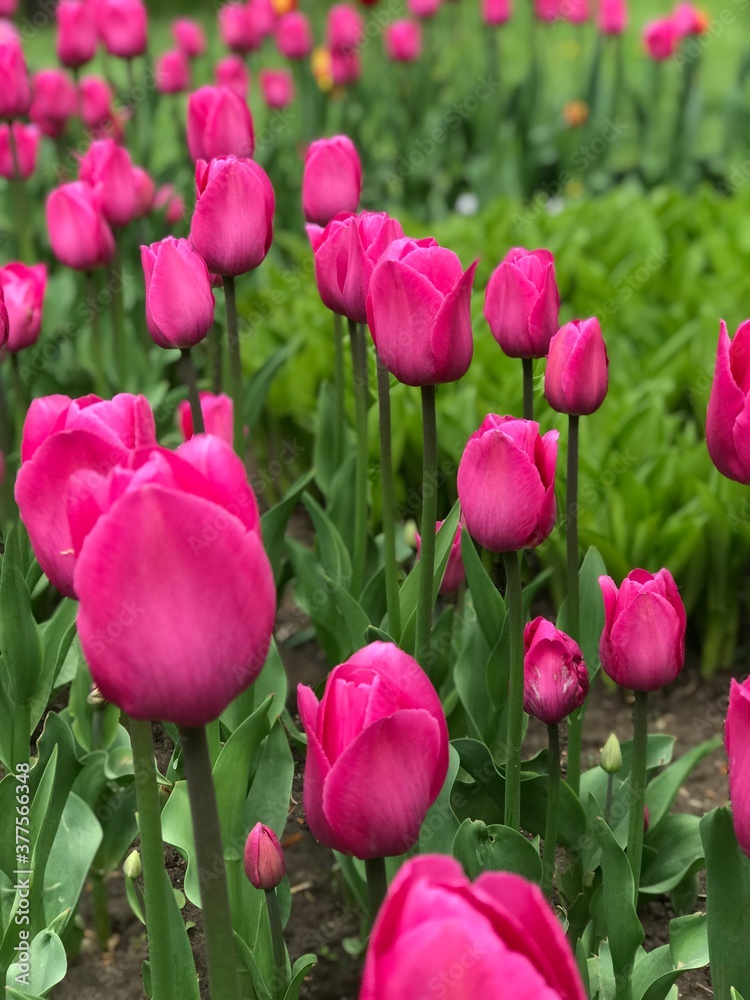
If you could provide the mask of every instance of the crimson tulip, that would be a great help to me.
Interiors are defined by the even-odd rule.
[[[524,635],[524,711],[548,725],[556,725],[584,703],[589,689],[589,676],[580,647],[572,638],[541,616],[526,624]]]

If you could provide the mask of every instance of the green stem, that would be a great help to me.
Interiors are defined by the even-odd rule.
[[[13,166],[14,177],[9,186],[9,191],[12,203],[12,211],[16,218],[15,226],[18,242],[19,255],[24,262],[30,264],[36,259],[31,218],[26,188],[21,172],[17,144],[12,120],[8,123],[9,143]]]
[[[205,433],[205,427],[198,388],[196,372],[190,349],[181,349],[184,377],[188,390],[188,394],[193,424],[193,434],[200,434]]]
[[[18,356],[15,352],[11,354],[11,368],[12,376],[14,401],[16,416],[16,442],[20,446],[23,428],[29,404],[27,390],[20,373]]]
[[[392,458],[390,394],[390,376],[378,355],[377,367],[382,498],[382,514],[385,554],[385,580],[389,634],[398,640],[401,634],[401,625],[398,574],[398,566],[396,557],[395,516],[394,512],[395,498]]]
[[[242,368],[236,302],[235,277],[224,276],[224,294],[225,298],[229,363],[230,394],[233,400],[234,412],[234,448],[244,461],[245,453],[243,427]]]
[[[560,786],[560,753],[559,730],[558,724],[551,724],[547,726],[548,732],[549,751],[548,758],[548,791],[543,860],[543,871],[541,887],[546,896],[550,898],[554,877],[558,827],[559,800]]]
[[[269,920],[271,932],[275,974],[272,991],[272,996],[281,998],[285,995],[287,984],[286,957],[286,950],[280,913],[278,904],[276,888],[265,892]]]
[[[424,668],[427,664],[430,650],[432,618],[434,601],[433,586],[435,555],[437,508],[437,467],[438,461],[435,386],[422,386],[423,453],[422,508],[419,589],[416,615],[415,658]]]
[[[221,831],[205,728],[179,728],[189,794],[198,868],[211,1000],[239,1000],[240,992]]]
[[[355,399],[355,416],[357,449],[356,458],[355,518],[353,550],[352,591],[353,596],[359,597],[364,584],[367,536],[368,439],[368,374],[366,344],[363,327],[349,320]]]
[[[129,728],[132,748],[142,860],[152,994],[152,1000],[171,1000],[171,975],[172,951],[168,935],[169,913],[165,891],[166,877],[160,815],[161,810],[156,776],[151,723],[130,719]]]
[[[522,603],[520,567],[518,552],[503,553],[506,576],[506,602],[508,607],[510,648],[510,679],[508,704],[507,752],[505,802],[505,825],[520,831],[520,760],[523,726],[523,692],[524,688]]]
[[[607,788],[604,815],[604,819],[608,826],[610,824],[614,787],[614,773],[608,773]]]
[[[115,243],[115,253],[113,264],[112,314],[114,333],[115,368],[120,387],[125,389],[128,370],[125,329],[123,291],[124,287],[122,253],[119,238],[116,234]]]
[[[579,456],[579,416],[569,415],[569,428],[567,462],[566,527],[567,559],[567,622],[568,632],[575,641],[580,643],[579,553],[578,538],[578,478]],[[569,725],[567,783],[578,796],[580,785],[580,767],[583,713],[583,709],[579,709],[570,716]]]
[[[106,883],[103,873],[91,871],[91,882],[95,929],[100,950],[105,953],[108,949],[109,941],[111,937],[111,927],[108,909],[108,895]]]
[[[628,848],[627,852],[633,874],[635,902],[637,906],[640,878],[644,832],[644,816],[647,752],[647,734],[648,728],[647,713],[648,697],[646,692],[636,691],[634,709],[634,734],[631,771],[631,797],[629,823]]]
[[[212,382],[212,391],[216,394],[221,393],[222,389],[223,374],[222,369],[222,355],[223,349],[221,327],[215,322],[209,334],[209,341],[211,360]]]
[[[523,374],[523,415],[525,420],[534,420],[534,386],[533,381],[534,373],[533,368],[534,362],[532,358],[522,358]]]
[[[334,396],[335,404],[334,437],[333,446],[337,464],[343,459],[343,453],[345,434],[344,399],[344,358],[343,325],[342,317],[334,312]]]
[[[96,392],[103,397],[107,395],[107,381],[103,353],[99,305],[97,299],[96,279],[93,270],[86,273],[88,304],[91,317],[91,349],[92,359],[95,371],[95,382]]]
[[[365,860],[365,866],[371,923],[374,922],[387,893],[387,875],[384,857]]]

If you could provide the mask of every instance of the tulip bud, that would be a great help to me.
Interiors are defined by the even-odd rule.
[[[176,239],[170,236],[160,242],[140,248],[146,288],[146,317],[149,333],[160,347],[186,349],[194,346],[206,336],[214,321],[214,301],[208,270],[204,260],[185,239]]]
[[[728,762],[729,790],[735,834],[742,851],[750,858],[750,784],[747,779],[750,774],[750,684],[747,680],[742,683],[732,679],[730,687],[729,704],[725,725],[725,740]]]
[[[253,51],[259,47],[263,40],[255,21],[251,16],[248,4],[231,0],[231,2],[220,8],[218,13],[220,34],[225,45],[234,52],[244,55]]]
[[[387,55],[392,61],[401,62],[410,62],[418,60],[422,51],[422,31],[419,23],[407,20],[396,21],[385,29],[383,36]]]
[[[750,321],[742,322],[731,342],[727,330],[726,323],[721,320],[714,375],[708,405],[706,424],[706,442],[711,460],[722,475],[746,485],[750,484],[750,440],[746,428],[750,381],[747,377],[748,366],[746,360],[750,343]]]
[[[98,0],[97,13],[97,20],[100,36],[108,53],[126,59],[130,59],[144,54],[147,47],[147,11],[141,0]]]
[[[260,70],[259,76],[263,98],[268,107],[272,109],[282,109],[288,106],[294,99],[294,84],[290,73],[285,70],[267,70]]]
[[[710,23],[708,17],[690,3],[679,3],[672,13],[672,19],[679,38],[701,35],[706,31]]]
[[[31,120],[36,123],[44,134],[53,138],[59,136],[65,129],[68,120],[76,114],[78,102],[76,87],[64,71],[57,69],[47,69],[36,73],[32,79],[32,101],[29,113]]]
[[[490,26],[500,26],[506,23],[510,19],[511,13],[511,0],[482,0],[482,15],[486,24]]]
[[[587,415],[596,411],[606,396],[608,385],[608,359],[599,321],[595,317],[587,320],[574,320],[563,327],[551,338],[544,383],[545,395],[551,407],[559,412],[574,415]]]
[[[246,103],[234,91],[224,87],[204,86],[190,95],[187,114],[187,137],[190,154],[194,161],[204,159],[208,161],[218,157],[233,155],[240,157],[252,157],[254,150],[254,134],[252,118]]]
[[[138,879],[142,873],[142,864],[140,855],[138,850],[133,849],[123,864],[123,872],[126,878],[133,880]]]
[[[643,42],[647,53],[654,61],[664,61],[671,58],[676,52],[680,38],[677,28],[672,18],[668,17],[650,22],[645,27],[643,33]]]
[[[114,94],[106,81],[96,76],[87,76],[82,79],[79,86],[81,105],[81,116],[87,129],[92,130],[100,128],[104,123],[111,122],[113,116],[112,103]]]
[[[57,37],[56,48],[58,59],[64,66],[75,69],[89,62],[95,55],[99,40],[99,34],[92,5],[82,0],[61,0],[56,9],[57,27]]]
[[[364,34],[364,26],[361,16],[355,9],[344,3],[332,5],[329,12],[327,22],[327,43],[333,52],[350,53],[361,44]]]
[[[133,180],[136,196],[136,218],[142,218],[149,214],[154,206],[155,192],[155,183],[147,171],[140,167],[133,167]]]
[[[274,831],[259,821],[251,831],[247,839],[244,854],[244,865],[247,878],[255,888],[270,891],[276,888],[282,880],[285,874],[285,865],[282,847]]]
[[[174,21],[172,27],[172,36],[179,49],[191,60],[206,52],[207,42],[203,27],[198,22],[184,18],[179,18]]]
[[[15,121],[10,124],[0,124],[0,176],[10,179],[18,177],[25,180],[32,176],[36,168],[40,137],[40,128],[36,125],[27,125],[19,121]],[[11,128],[15,146],[15,157],[11,146]]]
[[[14,29],[5,27],[4,22],[0,24],[0,77],[2,83],[0,90],[0,119],[12,119],[24,116],[28,111],[31,100],[31,93],[25,59],[20,39]]]
[[[242,58],[235,55],[230,55],[219,60],[216,64],[214,73],[217,86],[229,89],[237,95],[242,101],[246,103],[250,82],[250,75]]]
[[[287,58],[295,60],[305,59],[311,53],[313,46],[313,40],[312,31],[308,17],[300,12],[290,12],[280,18],[276,28],[276,40],[279,52]]]
[[[2,290],[7,311],[9,326],[7,349],[12,352],[16,352],[32,345],[38,339],[41,327],[43,302],[47,280],[47,269],[44,263],[29,267],[21,263],[12,263],[0,268],[0,286]]]
[[[626,0],[599,0],[598,11],[598,28],[601,33],[607,35],[618,35],[623,33],[627,25],[627,13]]]
[[[81,180],[87,182],[101,194],[103,212],[108,222],[114,226],[124,226],[134,219],[138,210],[138,201],[132,163],[128,151],[110,139],[93,142],[81,160],[79,175]]]
[[[540,358],[546,356],[551,338],[558,329],[559,295],[555,275],[553,254],[547,250],[528,251],[521,248],[512,248],[490,278],[486,290],[484,314],[494,337],[506,355],[516,358]]]
[[[231,446],[233,442],[233,402],[231,398],[223,394],[217,395],[207,392],[199,392],[199,399],[204,421],[205,433],[211,434],[224,440]],[[177,411],[178,424],[184,440],[188,440],[194,436],[194,430],[191,407],[187,400],[182,400],[178,406]]]
[[[612,775],[618,773],[622,766],[622,755],[619,741],[616,735],[612,733],[607,740],[601,752],[600,761],[601,768],[608,774]]]
[[[343,212],[356,212],[361,194],[362,180],[361,164],[354,144],[345,136],[334,136],[333,138],[319,140],[311,144],[306,155],[302,187],[303,210],[306,221],[324,226],[337,214]]]
[[[64,264],[77,270],[89,271],[95,267],[107,265],[114,257],[114,238],[102,210],[102,193],[81,181],[65,184],[53,190],[48,196],[46,206],[47,225],[52,249],[58,259]]]
[[[440,8],[442,0],[408,0],[408,11],[415,16],[425,19],[429,19],[435,16]]]
[[[589,689],[589,678],[581,649],[572,638],[540,616],[526,625],[524,635],[524,711],[548,725],[557,724],[583,704]]]
[[[348,51],[333,50],[330,55],[330,70],[332,85],[338,87],[344,87],[355,83],[360,79],[362,69],[361,62],[358,52],[354,50]]]
[[[9,319],[7,310],[4,299],[4,293],[0,285],[0,348],[4,346],[7,342],[9,334]],[[3,480],[5,475],[4,454],[3,456]]]
[[[156,86],[160,93],[179,93],[185,91],[190,86],[190,67],[187,56],[180,48],[161,54],[156,61],[155,72]]]
[[[465,579],[466,574],[462,559],[461,548],[461,542],[463,525],[459,524],[452,543],[444,575],[438,592],[442,595],[448,595],[456,593]],[[414,533],[414,541],[416,546],[418,559],[421,551],[421,537],[415,526]],[[436,521],[436,533],[442,527],[443,521]]]

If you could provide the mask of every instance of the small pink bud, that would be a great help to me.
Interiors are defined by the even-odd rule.
[[[248,835],[244,855],[244,861],[245,871],[248,879],[255,888],[267,891],[275,889],[281,882],[285,874],[285,867],[282,847],[275,833],[268,827],[258,822]]]

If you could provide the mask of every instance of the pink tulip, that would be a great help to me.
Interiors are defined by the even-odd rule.
[[[720,330],[715,369],[708,406],[706,425],[706,441],[711,459],[716,467],[723,475],[746,485],[750,484],[750,350],[750,320],[743,322],[730,342],[726,324],[722,319]]]
[[[330,54],[331,77],[335,87],[344,87],[356,83],[361,77],[362,66],[359,54],[354,50],[333,50]]]
[[[154,208],[158,210],[164,209],[164,218],[168,226],[174,226],[184,218],[185,214],[185,206],[184,201],[176,192],[172,185],[164,185],[156,191],[154,202]]]
[[[81,180],[86,182],[101,193],[103,210],[106,219],[112,226],[124,226],[135,218],[137,211],[137,195],[133,173],[133,167],[128,151],[110,139],[94,141],[81,159],[79,175]]]
[[[455,859],[441,855],[424,855],[408,860],[396,874],[370,935],[360,1000],[420,1000],[434,996],[494,1000],[585,1000],[586,995],[572,951],[562,926],[537,885],[509,872],[485,872],[472,885]]]
[[[215,67],[215,79],[218,86],[230,89],[246,104],[250,81],[250,75],[242,58],[235,55],[231,55],[219,60]]]
[[[262,44],[263,38],[249,12],[249,6],[245,3],[232,1],[219,9],[219,27],[222,40],[226,46],[234,52],[241,54],[246,54],[255,50]]]
[[[472,537],[491,552],[509,552],[535,547],[547,538],[554,526],[556,511],[554,486],[558,433],[555,429],[540,436],[537,422],[490,414],[468,441],[459,465],[457,483],[464,524]]]
[[[618,589],[610,577],[602,576],[599,580],[604,602],[605,623],[600,642],[600,656],[603,671],[620,686],[643,692],[656,690],[674,681],[683,668],[686,619],[684,607],[673,578],[668,570],[662,569],[655,575],[641,569],[634,569]]]
[[[536,17],[543,22],[551,22],[557,20],[560,16],[560,6],[561,0],[534,0],[534,12]]]
[[[750,774],[750,684],[747,680],[741,684],[732,678],[730,688],[729,704],[725,725],[725,741],[728,760],[729,788],[735,834],[742,851],[750,858],[750,787],[748,783],[748,774]]]
[[[135,218],[142,218],[150,214],[154,206],[155,194],[155,183],[148,173],[143,168],[137,167],[133,167],[133,181],[136,197],[136,213]]]
[[[24,424],[21,448],[22,465],[16,480],[15,497],[39,564],[53,585],[67,597],[76,597],[73,578],[76,559],[67,511],[71,479],[76,475],[80,477],[79,494],[84,499],[96,480],[116,466],[135,466],[139,451],[157,446],[153,414],[145,397],[122,394],[107,402],[90,395],[76,401],[62,395],[33,399]]]
[[[276,602],[273,572],[262,545],[258,509],[241,460],[225,442],[208,435],[198,435],[171,453],[159,448],[137,469],[117,469],[86,480],[83,491],[76,476],[67,506],[76,558],[74,585],[80,603],[77,625],[85,659],[103,696],[138,720],[162,719],[184,727],[199,727],[213,720],[254,681],[264,664],[273,629]]]
[[[677,34],[680,39],[693,35],[697,36],[705,32],[709,23],[707,16],[690,3],[679,3],[673,12],[672,19]]]
[[[113,113],[112,106],[113,94],[109,84],[101,78],[93,76],[82,78],[80,84],[81,112],[83,121],[87,129],[92,130],[100,128],[104,122],[112,121]]]
[[[589,689],[589,676],[580,647],[572,638],[541,616],[526,624],[524,635],[525,654],[524,659],[524,711],[548,725],[557,724],[583,704]]]
[[[248,7],[249,17],[254,29],[262,40],[272,34],[276,25],[277,17],[274,7],[273,0],[248,0]]]
[[[231,445],[233,444],[233,402],[231,398],[223,394],[217,395],[202,391],[199,395],[206,433],[219,437]],[[192,414],[190,404],[186,399],[179,403],[177,410],[178,424],[184,439],[188,440],[193,437],[194,433]]]
[[[429,679],[413,658],[391,643],[375,642],[363,648],[329,674],[322,699],[319,704],[311,688],[301,685],[297,688],[300,716],[309,740],[304,782],[304,807],[307,820],[314,837],[327,846],[362,859],[401,855],[415,844],[425,816],[443,786],[448,766],[448,734],[442,705]]]
[[[458,591],[466,576],[465,570],[462,559],[461,544],[463,525],[459,524],[452,543],[445,572],[439,588],[440,595],[449,595]],[[418,531],[415,535],[418,558],[421,550],[421,537]],[[436,533],[441,528],[443,521],[437,521],[436,526]]]
[[[327,44],[332,51],[345,52],[352,52],[362,43],[364,35],[364,26],[360,14],[352,7],[345,3],[333,4],[329,11],[327,21]]]
[[[162,93],[181,93],[190,87],[190,67],[188,58],[180,48],[162,54],[157,58],[155,68],[155,76],[157,89]]]
[[[485,23],[491,26],[499,26],[504,24],[510,19],[511,13],[511,0],[482,0],[482,15]]]
[[[0,0],[0,17],[5,18],[10,18],[14,16],[18,8],[18,0]]]
[[[20,263],[11,263],[0,268],[0,287],[3,291],[9,324],[7,343],[7,349],[14,353],[32,345],[38,339],[41,327],[43,302],[47,280],[47,267],[42,263],[30,267]]]
[[[103,194],[84,182],[79,181],[65,184],[53,190],[48,196],[46,204],[47,227],[53,252],[60,262],[76,270],[89,271],[96,267],[109,264],[115,254],[114,238],[103,212]]]
[[[32,101],[28,116],[38,125],[42,133],[50,137],[55,138],[63,133],[69,119],[78,113],[78,97],[76,87],[65,71],[53,68],[39,71],[32,77]]]
[[[643,32],[643,43],[649,57],[656,61],[663,61],[672,57],[677,50],[680,38],[674,21],[670,18],[664,18],[647,23]]]
[[[254,150],[254,135],[252,118],[246,103],[233,91],[225,87],[204,86],[190,95],[187,116],[187,137],[190,154],[194,161],[232,155],[240,157],[252,157]]]
[[[627,11],[626,0],[598,0],[598,15],[597,20],[599,31],[606,35],[618,35],[623,33],[627,26]]]
[[[461,378],[469,368],[473,353],[470,306],[472,285],[477,261],[464,272],[458,256],[431,239],[421,240],[400,239],[391,243],[376,265],[370,282],[367,300],[367,320],[380,358],[384,366],[400,381],[408,385],[423,386],[455,381]]]
[[[268,892],[274,890],[283,880],[285,873],[285,865],[282,847],[274,831],[258,821],[248,836],[244,852],[244,866],[247,877],[254,888]]]
[[[559,296],[555,275],[554,258],[551,252],[543,249],[531,251],[520,248],[512,248],[490,278],[486,289],[484,314],[494,337],[506,355],[516,358],[540,358],[546,356],[551,338],[558,328]]]
[[[588,0],[561,0],[560,7],[560,15],[572,24],[583,24],[589,19],[590,15],[589,4]]]
[[[426,19],[432,18],[436,15],[440,8],[442,0],[408,0],[407,6],[410,13],[415,16]]]
[[[24,116],[28,111],[31,101],[31,92],[24,54],[20,40],[15,30],[10,28],[0,33],[0,119],[12,119]]]
[[[4,347],[8,340],[9,336],[9,317],[4,298],[4,293],[0,285],[0,348]],[[0,452],[2,456],[2,478],[0,482],[4,481],[5,471],[5,463],[4,454]]]
[[[303,213],[307,222],[325,226],[339,212],[357,212],[362,184],[362,173],[361,164],[355,146],[347,136],[339,135],[329,139],[317,140],[310,145],[306,155],[302,186]]]
[[[205,54],[207,42],[203,27],[198,22],[185,18],[177,18],[172,25],[172,36],[177,46],[190,60]]]
[[[56,9],[57,27],[56,51],[59,60],[64,66],[75,69],[89,62],[94,57],[99,41],[99,32],[92,6],[84,0],[61,0]]]
[[[0,176],[10,179],[17,177],[26,180],[36,171],[37,157],[40,139],[40,128],[36,125],[27,125],[15,120],[12,125],[0,124]],[[11,127],[15,148],[15,154],[11,142]]]
[[[287,58],[295,60],[306,59],[313,50],[313,38],[312,31],[308,17],[303,12],[291,11],[280,18],[276,27],[276,41],[279,52]]]
[[[261,69],[259,76],[263,98],[268,107],[272,109],[282,109],[288,106],[294,100],[294,85],[291,74],[286,70],[279,70]]]
[[[608,383],[608,359],[599,321],[596,317],[585,320],[574,320],[562,327],[552,338],[550,342],[544,384],[544,390],[548,403],[558,412],[575,415],[584,415],[593,413],[600,407],[607,393]]]
[[[399,62],[410,62],[415,61],[420,57],[422,50],[422,33],[421,26],[418,22],[407,20],[398,20],[384,30],[383,36],[387,55],[391,60]]]
[[[149,332],[156,343],[163,348],[189,349],[205,338],[214,321],[214,300],[208,270],[202,257],[192,248],[187,240],[168,236],[163,240],[140,249],[146,289],[146,319]]]
[[[108,53],[123,58],[130,59],[144,54],[147,46],[147,12],[142,0],[98,0],[97,17],[100,36]]]

